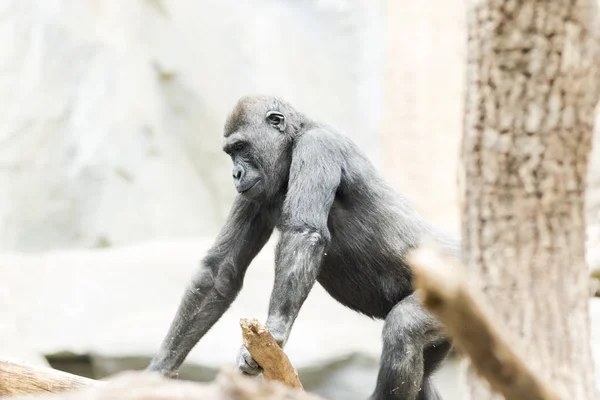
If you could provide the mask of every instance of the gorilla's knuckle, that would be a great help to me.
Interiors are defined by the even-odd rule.
[[[259,365],[253,358],[245,346],[241,346],[241,347],[238,354],[238,360],[237,360],[239,368],[252,369],[260,369]]]
[[[239,368],[243,373],[247,375],[254,376],[258,375],[260,372],[260,370],[258,369],[249,367],[246,365],[247,366],[242,366]]]
[[[248,355],[243,358],[243,360],[246,366],[247,366],[250,368],[258,370],[259,369],[259,365],[256,362],[252,357]]]

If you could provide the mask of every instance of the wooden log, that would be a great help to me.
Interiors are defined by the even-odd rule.
[[[262,324],[255,318],[252,319],[240,318],[240,325],[242,329],[243,343],[254,359],[263,368],[263,375],[266,380],[280,381],[290,387],[295,388],[303,389],[297,373],[286,355],[269,332],[266,326]]]
[[[236,372],[230,372],[222,371],[212,383],[202,383],[170,379],[165,378],[155,373],[128,371],[112,377],[102,385],[97,385],[73,391],[32,396],[21,396],[6,398],[6,400],[156,400],[323,400],[318,397],[297,389],[292,389],[279,382],[250,379]]]
[[[11,396],[19,394],[29,394],[49,392],[56,392],[87,387],[93,385],[100,384],[100,381],[89,379],[50,368],[34,367],[4,360],[0,360],[0,396]]]
[[[407,257],[414,274],[414,285],[425,305],[445,326],[457,347],[470,357],[479,374],[488,381],[492,389],[502,394],[506,399],[517,400],[558,400],[559,396],[552,391],[549,385],[533,372],[519,356],[514,346],[508,345],[516,342],[508,338],[508,334],[504,329],[493,322],[492,314],[485,306],[481,295],[475,290],[469,287],[462,267],[456,262],[446,262],[432,248],[424,248],[411,252]]]

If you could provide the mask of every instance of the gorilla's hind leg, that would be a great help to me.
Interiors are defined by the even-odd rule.
[[[431,377],[426,378],[422,388],[417,398],[419,400],[443,400],[437,391],[434,385]]]
[[[448,352],[449,347],[440,324],[418,301],[414,294],[398,303],[386,317],[382,334],[383,340],[383,346],[376,388],[370,400],[441,400],[429,377]]]
[[[441,396],[436,389],[431,376],[437,369],[449,352],[451,348],[451,343],[445,339],[443,341],[432,344],[424,350],[424,382],[423,387],[418,397],[418,400],[443,400]]]

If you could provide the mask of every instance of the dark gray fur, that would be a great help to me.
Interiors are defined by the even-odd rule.
[[[372,399],[432,400],[441,399],[429,378],[451,347],[438,323],[415,299],[411,282],[411,272],[403,260],[407,251],[416,247],[425,236],[433,237],[441,248],[453,255],[458,255],[459,243],[440,233],[420,216],[406,199],[386,184],[369,160],[351,140],[326,126],[311,120],[281,99],[263,96],[241,98],[225,123],[224,149],[232,158],[234,183],[239,193],[235,200],[228,219],[186,291],[159,353],[148,368],[174,377],[188,353],[229,307],[240,291],[247,267],[268,240],[275,228],[281,233],[275,259],[275,277],[266,324],[279,344],[284,346],[301,307],[315,283],[319,282],[331,296],[349,308],[373,318],[385,319],[380,370]],[[260,374],[260,368],[242,345],[238,359],[239,368],[248,375]]]

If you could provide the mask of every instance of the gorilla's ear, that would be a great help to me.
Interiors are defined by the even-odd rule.
[[[281,132],[284,132],[286,128],[286,121],[284,116],[282,113],[275,111],[269,111],[267,114],[266,118],[268,123],[272,126],[277,129]]]

